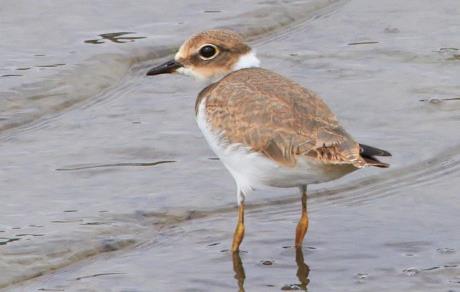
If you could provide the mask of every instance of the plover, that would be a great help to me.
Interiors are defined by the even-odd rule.
[[[308,228],[307,201],[307,185],[325,182],[336,179],[363,167],[372,166],[385,168],[389,165],[378,160],[374,156],[391,156],[389,152],[358,143],[344,129],[339,123],[334,114],[320,97],[308,89],[274,72],[259,67],[260,62],[251,48],[237,33],[227,30],[209,30],[193,36],[184,42],[173,59],[148,71],[147,75],[154,75],[177,72],[212,82],[197,95],[195,110],[197,123],[208,143],[235,180],[237,188],[238,218],[231,248],[233,252],[237,252],[244,236],[244,209],[246,196],[254,189],[265,186],[284,188],[299,187],[301,196],[302,208],[301,216],[296,228],[295,247],[300,248]]]

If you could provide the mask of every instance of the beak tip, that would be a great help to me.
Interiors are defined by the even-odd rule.
[[[171,73],[175,72],[178,68],[182,67],[182,64],[179,63],[174,60],[170,60],[158,66],[153,68],[146,73],[146,76],[152,76],[162,74]]]

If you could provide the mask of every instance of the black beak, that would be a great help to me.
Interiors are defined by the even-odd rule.
[[[183,67],[183,65],[179,63],[174,60],[170,60],[156,67],[155,67],[148,71],[146,75],[149,76],[163,74],[169,73],[173,73],[179,68]]]

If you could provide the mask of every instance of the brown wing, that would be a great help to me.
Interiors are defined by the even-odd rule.
[[[212,128],[224,134],[229,143],[240,143],[248,146],[255,151],[261,152],[268,157],[284,165],[295,166],[298,156],[304,156],[330,164],[352,164],[358,167],[364,166],[365,162],[359,155],[360,147],[340,125],[335,116],[321,99],[312,92],[274,72],[258,68],[251,68],[237,71],[230,74],[217,83],[213,84],[201,92],[197,100],[197,106],[202,99],[206,97],[206,108],[207,116]]]

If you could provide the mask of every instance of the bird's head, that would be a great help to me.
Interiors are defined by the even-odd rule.
[[[173,59],[151,69],[147,74],[148,76],[175,72],[196,77],[197,79],[204,80],[215,81],[232,72],[240,69],[252,67],[258,67],[260,62],[255,55],[254,51],[244,41],[241,36],[234,32],[227,30],[209,30],[193,36],[182,44],[178,51]]]

